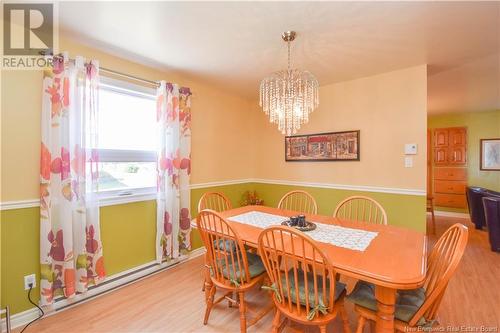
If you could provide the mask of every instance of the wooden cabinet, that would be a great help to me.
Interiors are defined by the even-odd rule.
[[[466,129],[464,128],[454,128],[449,130],[448,141],[450,146],[465,146],[466,144]]]
[[[456,194],[465,194],[466,185],[466,181],[457,181],[453,180],[449,181],[445,180],[434,180],[434,186],[435,192],[439,193]]]
[[[436,165],[446,165],[448,162],[448,148],[436,148],[434,151],[434,161]]]
[[[465,208],[466,206],[466,199],[465,195],[453,194],[449,194],[435,193],[434,198],[435,207],[436,206],[444,207],[459,208]]]
[[[448,147],[448,143],[449,133],[448,129],[436,129],[434,132],[434,147]]]
[[[453,165],[462,165],[466,164],[466,151],[465,146],[454,146],[449,148],[448,155],[449,153],[448,159],[449,163]]]
[[[443,129],[438,129],[434,130],[434,163],[437,165],[465,165],[467,161],[466,156],[466,128],[445,128]]]
[[[467,159],[467,129],[455,127],[453,128],[441,128],[433,130],[433,185],[435,205],[443,207],[466,208],[466,203],[465,191],[467,184],[467,171],[466,167]]]
[[[466,181],[467,179],[467,169],[463,168],[441,167],[439,168],[435,168],[434,173],[434,179],[437,180],[445,180]]]

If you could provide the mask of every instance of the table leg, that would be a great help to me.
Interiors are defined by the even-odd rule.
[[[380,286],[376,286],[375,292],[375,296],[377,300],[377,309],[378,307],[376,322],[376,333],[394,333],[395,329],[394,324],[394,318],[396,295],[396,291],[397,290]]]

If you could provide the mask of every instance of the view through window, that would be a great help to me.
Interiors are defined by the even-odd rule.
[[[98,131],[99,153],[99,192],[116,191],[125,194],[131,194],[141,190],[145,192],[149,190],[153,191],[156,185],[156,143],[157,137],[155,93],[154,89],[133,85],[125,82],[107,79],[102,79],[99,94]]]

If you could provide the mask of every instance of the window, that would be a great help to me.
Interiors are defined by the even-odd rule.
[[[153,192],[156,185],[156,144],[157,138],[155,90],[125,82],[102,77],[100,85],[98,117],[99,167],[99,191],[105,194],[114,195],[123,195]]]

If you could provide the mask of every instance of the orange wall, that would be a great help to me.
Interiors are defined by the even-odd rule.
[[[191,181],[193,184],[217,181],[248,178],[253,174],[253,151],[252,143],[248,138],[253,134],[253,124],[246,116],[250,107],[249,101],[227,93],[221,88],[183,76],[172,71],[164,71],[122,59],[99,50],[78,44],[68,39],[60,38],[60,49],[68,51],[71,57],[79,55],[100,60],[101,66],[151,80],[164,80],[190,87],[193,92],[192,103],[193,108],[192,131],[192,153],[193,165]],[[1,201],[25,200],[38,198],[40,129],[40,113],[42,82],[42,71],[2,71],[1,106],[1,137],[2,141],[1,152]]]
[[[361,162],[284,162],[284,138],[275,125],[269,123],[264,113],[255,105],[254,112],[258,113],[256,134],[253,139],[257,146],[256,156],[255,177],[268,179],[353,185],[375,186],[419,190],[425,190],[426,174],[426,135],[427,71],[425,65],[320,87],[320,107],[311,114],[309,123],[302,127],[298,134],[310,134],[322,132],[353,130],[361,130]],[[414,158],[414,168],[404,168],[404,143],[418,143],[418,153]]]

